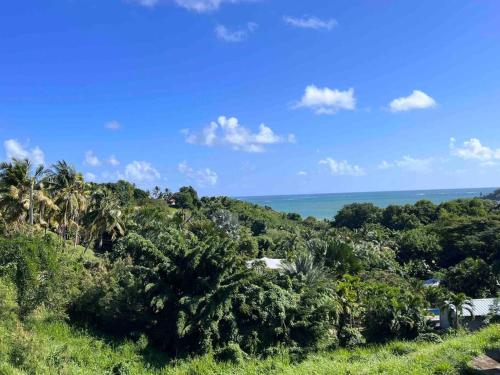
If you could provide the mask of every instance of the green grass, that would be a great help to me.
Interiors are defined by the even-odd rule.
[[[500,347],[500,325],[494,325],[472,334],[461,333],[438,344],[410,342],[394,342],[389,344],[349,350],[342,349],[310,355],[301,362],[294,362],[289,355],[285,354],[263,360],[248,359],[239,364],[218,363],[209,355],[189,360],[168,362],[165,356],[149,347],[146,339],[141,339],[136,342],[125,340],[112,340],[95,335],[88,331],[74,328],[63,322],[33,318],[23,327],[17,322],[6,323],[0,321],[0,374],[161,374],[299,374],[456,374],[465,371],[470,360],[487,349]]]

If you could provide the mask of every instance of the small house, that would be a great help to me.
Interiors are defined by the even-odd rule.
[[[485,318],[492,315],[500,316],[500,306],[498,298],[483,298],[481,299],[474,299],[470,300],[473,314],[469,311],[465,309],[462,310],[462,322],[464,326],[472,330],[478,329],[485,325]],[[455,310],[450,312],[447,308],[440,311],[440,327],[445,329],[452,327],[452,321],[450,321],[450,316],[453,320],[456,315]]]

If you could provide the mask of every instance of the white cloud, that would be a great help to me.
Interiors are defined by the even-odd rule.
[[[134,161],[128,164],[127,164],[125,168],[124,177],[129,180],[140,183],[143,182],[151,182],[160,177],[160,173],[148,162],[144,161]]]
[[[232,117],[228,118],[224,116],[220,116],[217,121],[213,121],[200,132],[194,134],[188,129],[183,130],[187,143],[211,146],[219,144],[229,146],[235,150],[239,150],[249,152],[264,152],[266,145],[288,142],[289,143],[295,143],[297,138],[292,134],[285,136],[275,134],[273,130],[265,124],[260,124],[258,133],[253,133],[247,128],[241,125],[236,117]]]
[[[101,165],[101,162],[98,157],[94,154],[92,150],[88,150],[90,151],[86,151],[85,154],[84,164],[93,167],[97,167]]]
[[[84,176],[85,180],[94,182],[96,179],[97,178],[96,175],[90,172],[86,172]]]
[[[222,40],[226,42],[230,42],[234,43],[241,42],[247,39],[250,33],[254,32],[258,25],[254,23],[248,23],[244,29],[240,29],[232,31],[223,25],[217,25],[215,29],[215,33],[218,39]]]
[[[189,178],[195,181],[202,186],[212,186],[216,185],[218,178],[217,173],[207,168],[195,170],[186,163],[188,162],[182,161],[178,166],[178,170]]]
[[[304,95],[296,107],[304,107],[312,109],[317,114],[333,114],[341,110],[354,110],[356,105],[356,100],[354,96],[354,89],[352,88],[345,91],[341,91],[336,89],[331,89],[327,87],[321,88],[317,87],[314,85],[310,85],[305,88]]]
[[[395,160],[391,162],[383,161],[378,165],[378,169],[385,170],[393,168],[398,168],[414,172],[430,172],[432,168],[432,164],[435,162],[434,158],[422,158],[424,159],[413,158],[409,156],[405,156],[399,160]]]
[[[397,98],[391,101],[389,105],[391,112],[398,112],[407,111],[415,109],[424,109],[431,108],[436,106],[436,101],[431,97],[425,93],[419,90],[414,90],[409,96]]]
[[[300,171],[296,174],[299,176],[306,176],[309,174],[305,171]]]
[[[224,1],[225,0],[175,0],[176,4],[189,10],[201,13],[206,12],[217,10]]]
[[[18,141],[13,139],[8,140],[4,141],[4,146],[6,155],[8,159],[16,158],[17,159],[28,159],[32,161],[36,165],[43,164],[45,163],[44,158],[44,154],[42,150],[37,146],[30,150],[23,147]]]
[[[179,6],[188,10],[196,12],[201,13],[209,12],[217,10],[224,3],[236,3],[244,1],[256,1],[254,0],[168,0],[129,0],[145,7],[152,8],[162,3],[174,3]]]
[[[455,138],[450,138],[450,150],[451,154],[460,158],[467,160],[473,160],[480,161],[484,165],[488,165],[495,164],[495,160],[500,160],[500,148],[495,149],[482,145],[479,139],[475,138],[471,138],[463,143],[462,147],[456,147],[455,142],[456,142]]]
[[[120,162],[114,155],[112,155],[108,158],[107,163],[113,166],[117,166],[121,163]]]
[[[357,165],[353,165],[349,164],[346,160],[337,161],[329,157],[319,161],[319,164],[326,165],[328,168],[331,174],[336,175],[362,176],[366,174],[362,167]]]
[[[115,131],[121,129],[122,125],[118,121],[114,120],[108,122],[104,125],[106,129],[112,130]]]
[[[378,169],[385,170],[392,168],[394,166],[393,164],[388,162],[384,160],[378,165]]]
[[[292,26],[302,28],[319,29],[323,29],[330,30],[337,26],[338,24],[336,20],[331,18],[329,19],[323,20],[317,17],[311,16],[305,16],[298,18],[299,17],[284,16],[283,18],[286,23]]]
[[[147,7],[153,7],[159,3],[159,0],[132,0],[134,1],[140,5]]]

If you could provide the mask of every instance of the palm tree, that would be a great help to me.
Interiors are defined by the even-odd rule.
[[[102,248],[104,233],[110,233],[112,241],[119,235],[123,235],[125,231],[121,208],[117,199],[108,189],[101,189],[96,191],[92,194],[88,212],[84,217],[84,222],[88,225],[89,231],[89,242],[95,239],[99,239],[99,248]]]
[[[453,328],[458,329],[460,326],[465,311],[469,312],[472,317],[474,316],[473,305],[472,301],[463,293],[450,293],[445,300],[441,302],[440,309],[448,311],[448,317],[452,322]]]
[[[42,221],[43,209],[47,205],[56,210],[56,208],[52,201],[44,190],[44,181],[47,172],[42,164],[33,170],[33,166],[30,160],[26,159],[23,160],[15,159],[10,162],[4,162],[0,163],[0,205],[4,208],[5,216],[12,221],[23,221],[27,211],[28,221],[30,225],[34,225],[34,215],[35,203],[40,203],[41,207],[40,214],[40,222]]]
[[[82,175],[64,161],[58,161],[48,173],[47,186],[48,190],[52,195],[59,208],[59,216],[60,234],[65,239],[68,228],[72,225],[76,225],[75,245],[77,241],[79,226],[79,220],[81,216],[85,211],[87,204],[87,188]]]
[[[302,276],[308,284],[313,284],[325,279],[327,277],[327,273],[322,263],[317,262],[315,258],[312,254],[308,253],[306,254],[302,254],[297,257],[292,261],[284,262],[283,267],[284,272],[289,275],[294,277],[298,276]]]

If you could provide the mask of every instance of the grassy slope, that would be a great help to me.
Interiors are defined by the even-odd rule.
[[[73,328],[63,322],[49,322],[39,319],[30,321],[26,330],[19,327],[9,329],[0,322],[0,374],[139,374],[334,374],[373,374],[377,373],[392,374],[457,374],[475,356],[487,348],[500,347],[500,325],[491,326],[475,334],[464,334],[448,339],[441,344],[399,342],[348,351],[343,349],[309,356],[305,361],[295,364],[291,363],[288,356],[277,357],[264,360],[247,360],[238,365],[216,363],[209,355],[192,360],[167,364],[160,353],[150,349],[145,349],[143,344],[126,341],[110,341]]]

